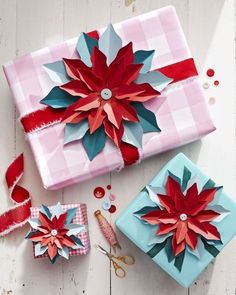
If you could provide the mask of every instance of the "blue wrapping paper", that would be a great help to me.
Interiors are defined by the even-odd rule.
[[[133,213],[146,206],[154,206],[155,204],[151,201],[147,192],[143,189],[136,197],[127,208],[119,217],[116,221],[116,225],[119,229],[123,233],[144,252],[146,253],[154,246],[148,246],[150,239],[150,235],[153,230],[153,226],[141,222]],[[165,251],[163,248],[152,260],[157,264],[171,276],[181,285],[184,287],[189,287],[197,278],[200,274],[214,258],[208,251],[204,250],[200,259],[197,258],[188,252],[186,251],[184,260],[181,272],[174,265],[174,261],[168,262],[167,256]],[[216,225],[221,236],[222,244],[217,245],[217,249],[221,251],[225,246],[236,234],[236,203],[220,189],[216,194],[213,203],[222,206],[230,212],[223,220]],[[202,186],[210,179],[203,172],[184,155],[180,153],[165,165],[163,169],[155,176],[149,184],[153,186],[162,187],[168,170],[180,177],[182,176],[184,167],[186,167],[190,170],[192,174],[197,174],[198,176],[197,182],[200,182]]]

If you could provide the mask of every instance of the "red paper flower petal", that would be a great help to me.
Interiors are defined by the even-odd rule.
[[[201,192],[198,197],[198,199],[201,203],[201,201],[206,202],[206,204],[210,203],[214,198],[215,194],[217,190],[216,188],[209,188],[211,189],[206,189]]]
[[[172,198],[167,195],[158,194],[159,199],[161,204],[169,213],[176,212],[175,205],[172,199]]]
[[[85,65],[81,60],[77,59],[67,59],[65,58],[63,59],[66,70],[67,73],[70,78],[77,80],[75,79],[80,79],[80,78],[79,74],[78,69],[90,70],[91,72],[90,68]]]
[[[119,148],[121,144],[121,139],[122,137],[124,132],[124,128],[122,124],[121,124],[119,129],[118,129],[111,124],[106,118],[104,121],[105,132]]]
[[[106,115],[103,110],[103,106],[102,105],[97,109],[91,110],[90,114],[89,112],[88,120],[89,124],[90,132],[92,134],[102,125],[103,121],[106,116]]]
[[[64,243],[62,244],[70,248],[76,245],[76,243],[68,236],[66,235],[65,234],[61,240],[61,243]]]
[[[159,217],[163,215],[165,211],[163,210],[157,209],[159,210],[154,210],[142,216],[141,219],[147,222],[152,225],[156,225],[160,223]]]
[[[91,57],[92,67],[92,71],[95,76],[99,77],[102,81],[106,81],[107,76],[108,72],[108,67],[106,62],[107,60],[106,56],[96,47],[94,47],[92,51]]]
[[[157,231],[157,235],[163,235],[168,233],[174,230],[175,230],[177,225],[175,224],[161,224],[160,223],[159,228]]]
[[[41,225],[47,228],[51,229],[52,223],[50,219],[44,214],[41,212],[39,212],[39,220],[41,223]]]
[[[175,194],[177,193],[182,194],[181,187],[179,183],[174,179],[170,176],[167,177],[166,186],[166,191],[167,195],[168,195],[174,199]]]
[[[140,94],[136,96],[130,97],[128,100],[132,101],[143,102],[147,101],[159,95],[160,95],[160,93],[147,83],[143,83],[145,84],[139,84],[137,85],[141,86],[144,91]]]
[[[172,246],[174,251],[174,255],[176,256],[178,255],[185,249],[186,245],[184,241],[180,242],[182,243],[177,244],[175,236],[175,234],[172,239]]]
[[[79,74],[79,78],[84,82],[91,91],[100,92],[104,87],[103,88],[104,84],[103,81],[92,73],[91,69],[88,70],[81,68],[78,69]]]
[[[201,235],[207,239],[214,240],[220,240],[220,235],[218,231],[215,226],[214,226],[209,223],[201,223],[196,220],[196,219],[192,219],[188,221],[188,227],[196,233]]]
[[[136,96],[144,92],[143,88],[137,84],[133,84],[135,83],[128,85],[120,85],[117,90],[113,91],[113,95],[118,99],[122,99],[129,98],[133,96]]]
[[[219,213],[218,213],[212,210],[205,210],[200,212],[194,217],[194,218],[200,222],[207,222],[212,221],[221,214]]]
[[[165,213],[167,211],[162,210],[161,211],[163,212],[164,211],[163,215],[162,213],[160,216],[158,219],[160,222],[160,223],[167,224],[175,224],[179,219],[179,213]]]
[[[119,104],[115,101],[113,100],[110,101],[104,104],[104,111],[106,112],[108,120],[117,128],[119,129],[122,119],[122,114],[119,109]]]
[[[95,108],[99,107],[101,103],[100,100],[99,95],[98,97],[97,93],[92,93],[87,96],[88,97],[82,98],[77,102],[77,105],[75,111],[88,111]]]
[[[58,229],[58,230],[64,227],[67,217],[67,212],[66,212],[62,214],[61,214],[57,220],[56,223],[56,229]]]
[[[41,242],[43,238],[45,235],[44,233],[37,231],[31,235],[29,239],[34,242]]]
[[[179,244],[184,241],[187,233],[188,232],[187,223],[182,221],[180,221],[177,223],[176,236],[176,243]]]
[[[122,84],[129,84],[136,80],[139,74],[141,69],[143,66],[143,64],[131,64],[127,66],[125,70],[124,74],[122,78]]]
[[[120,101],[119,104],[119,108],[123,119],[132,122],[139,122],[139,120],[136,111],[134,107],[129,104],[131,103],[124,101]]]
[[[189,229],[188,230],[186,234],[185,239],[185,240],[187,244],[188,244],[190,248],[194,250],[196,248],[197,244],[197,234]]]
[[[66,91],[68,93],[74,96],[85,97],[91,92],[86,85],[86,84],[79,80],[72,80],[67,83],[59,87],[61,88],[61,89]]]
[[[122,47],[118,52],[116,57],[113,62],[112,62],[110,66],[115,63],[119,62],[122,58],[123,59],[125,64],[128,65],[134,62],[134,56],[132,46],[132,42],[129,42],[126,46]]]
[[[122,81],[122,77],[124,73],[126,66],[124,60],[124,58],[122,58],[117,62],[113,63],[109,66],[108,75],[108,81],[107,79],[108,87],[109,89],[113,89],[115,87],[120,85]]]
[[[56,257],[57,253],[57,246],[54,244],[49,243],[48,246],[48,251],[47,251],[50,258],[52,260]]]

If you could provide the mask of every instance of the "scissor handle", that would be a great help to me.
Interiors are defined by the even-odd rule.
[[[114,267],[116,276],[120,278],[124,278],[126,275],[126,273],[124,269],[120,266],[112,259],[111,259],[113,266]]]
[[[135,260],[132,256],[126,255],[122,256],[115,257],[115,258],[123,262],[124,264],[129,265],[133,265],[135,262]]]

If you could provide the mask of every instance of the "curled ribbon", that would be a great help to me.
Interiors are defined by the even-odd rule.
[[[24,170],[24,161],[23,154],[20,154],[12,163],[8,168],[6,172],[5,177],[9,192],[9,196],[14,205],[12,208],[0,215],[0,236],[4,236],[6,235],[15,229],[20,227],[24,225],[27,221],[30,216],[31,199],[28,191],[24,188],[18,184],[23,174]]]

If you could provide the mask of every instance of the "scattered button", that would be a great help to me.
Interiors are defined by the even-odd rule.
[[[105,88],[100,92],[102,93],[100,93],[102,98],[105,100],[109,100],[112,96],[112,91],[110,89],[106,88]]]
[[[205,89],[208,89],[209,87],[209,83],[205,82],[203,85],[204,90]]]
[[[216,72],[212,69],[208,69],[206,73],[208,77],[213,77],[215,73]]]
[[[215,86],[218,86],[219,85],[219,81],[217,80],[215,80],[214,83]]]
[[[215,98],[214,97],[210,97],[209,100],[209,104],[213,105],[214,103],[215,105]]]
[[[112,201],[115,201],[116,197],[114,194],[110,194],[109,198],[111,202]]]
[[[105,210],[109,210],[111,206],[111,204],[109,200],[105,200],[102,205],[103,209]]]
[[[111,190],[111,185],[107,185],[107,189],[110,190]]]
[[[116,206],[115,205],[111,205],[110,209],[109,207],[109,212],[112,213],[116,212]]]
[[[95,191],[93,192],[95,197],[99,199],[104,197],[105,195],[105,190],[101,187],[97,187],[93,190]]]

